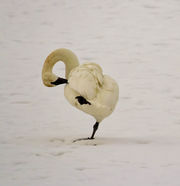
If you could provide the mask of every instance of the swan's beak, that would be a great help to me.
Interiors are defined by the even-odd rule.
[[[53,85],[66,84],[68,83],[68,80],[63,78],[57,77],[59,78],[55,81],[50,83]]]

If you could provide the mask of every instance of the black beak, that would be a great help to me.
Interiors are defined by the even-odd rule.
[[[58,79],[56,81],[52,82],[51,83],[51,84],[56,85],[63,84],[67,84],[68,82],[68,80],[63,78],[58,77]]]

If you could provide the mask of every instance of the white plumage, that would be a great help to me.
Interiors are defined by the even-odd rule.
[[[42,74],[43,83],[47,86],[56,86],[51,82],[55,82],[58,78],[57,76],[52,73],[52,69],[55,63],[60,60],[64,62],[66,66],[66,76],[68,83],[66,84],[64,93],[66,98],[70,104],[83,111],[93,116],[98,124],[106,117],[110,115],[113,111],[116,105],[118,98],[119,92],[117,83],[112,78],[108,76],[103,74],[102,68],[98,64],[92,63],[88,63],[80,65],[77,58],[74,53],[69,50],[65,49],[58,49],[51,53],[47,58],[44,64]],[[83,97],[89,104],[81,104],[77,98],[79,96]],[[87,139],[93,139],[94,135],[92,135],[92,138]]]
[[[91,99],[95,98],[98,92],[103,84],[103,77],[102,70],[99,65],[98,65],[94,63],[89,63],[78,66],[71,71],[68,79],[69,85],[72,89],[78,92],[79,94],[87,99]]]

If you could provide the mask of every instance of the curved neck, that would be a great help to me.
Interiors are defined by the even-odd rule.
[[[67,49],[65,49],[61,48],[63,49],[58,49],[52,52],[46,59],[43,66],[42,73],[42,77],[43,83],[47,86],[54,86],[50,84],[57,79],[57,76],[52,72],[53,68],[53,67],[58,61],[62,61],[65,65],[65,75],[67,80],[69,75],[69,74],[71,70],[79,65],[78,59],[75,54],[71,51]]]

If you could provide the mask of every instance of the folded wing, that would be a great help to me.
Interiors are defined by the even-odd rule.
[[[103,83],[103,78],[102,70],[100,66],[94,63],[86,63],[88,64],[84,64],[77,67],[72,70],[69,76],[68,81],[70,88],[71,88],[82,96],[88,100],[91,100],[96,97],[100,88],[102,87]]]

